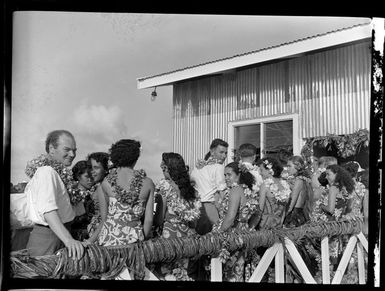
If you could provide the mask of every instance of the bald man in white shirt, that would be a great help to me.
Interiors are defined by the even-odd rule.
[[[58,250],[65,246],[68,248],[69,256],[79,258],[83,255],[84,250],[83,245],[80,241],[74,240],[70,233],[70,227],[71,223],[75,217],[75,212],[70,200],[66,187],[59,174],[50,166],[41,166],[36,171],[34,175],[27,185],[25,191],[27,198],[29,217],[34,224],[27,244],[27,248],[32,256],[52,255]],[[76,145],[75,140],[72,134],[65,130],[57,130],[49,133],[46,140],[46,152],[51,158],[67,167],[71,165],[76,155]]]

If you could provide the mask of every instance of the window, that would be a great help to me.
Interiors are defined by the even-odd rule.
[[[229,135],[228,137],[229,145],[233,150],[238,148],[242,143],[250,143],[256,146],[259,151],[258,153],[260,158],[268,156],[277,157],[277,153],[282,149],[288,150],[294,154],[300,154],[300,148],[298,132],[298,114],[292,114],[292,115],[268,117],[260,119],[230,122],[229,125]]]
[[[293,123],[292,119],[287,121],[281,121],[275,122],[265,123],[264,130],[265,139],[264,152],[264,156],[271,156],[275,157],[279,150],[284,149],[288,150],[288,151],[292,152],[293,148]]]

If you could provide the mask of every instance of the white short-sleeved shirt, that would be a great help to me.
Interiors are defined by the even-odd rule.
[[[211,164],[207,165],[200,169],[194,168],[191,174],[191,178],[195,183],[194,187],[200,195],[201,202],[214,202],[215,200],[214,195],[216,191],[220,191],[226,189],[226,184],[224,176],[224,165],[220,164]]]
[[[65,186],[58,173],[50,166],[42,166],[36,170],[34,175],[25,188],[25,193],[27,197],[28,209],[28,216],[33,223],[48,225],[44,217],[45,213],[55,210],[57,210],[59,218],[60,218],[63,224],[72,221],[75,217],[75,213],[70,201],[70,199]]]

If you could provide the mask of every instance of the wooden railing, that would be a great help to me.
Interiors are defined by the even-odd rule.
[[[262,246],[268,248],[250,277],[249,282],[260,282],[274,258],[275,266],[275,282],[280,283],[285,283],[285,255],[289,255],[297,268],[305,283],[317,283],[311,274],[296,247],[304,237],[321,240],[321,254],[322,284],[340,284],[354,250],[356,249],[357,254],[358,274],[359,284],[365,284],[365,274],[364,251],[368,252],[368,243],[362,232],[362,221],[358,220],[351,221],[332,222],[310,225],[305,225],[297,228],[253,231],[252,232],[244,231],[224,233],[211,233],[201,236],[168,239],[160,238],[122,246],[105,247],[92,245],[86,248],[84,255],[79,261],[68,259],[68,250],[64,248],[54,255],[38,257],[32,257],[24,252],[11,253],[11,277],[20,278],[60,278],[67,276],[80,276],[86,274],[96,275],[100,278],[130,280],[133,276],[126,271],[121,272],[125,264],[135,271],[135,279],[143,280],[158,280],[158,278],[147,269],[144,265],[160,262],[170,262],[185,258],[198,258],[204,255],[211,256],[211,281],[222,281],[222,265],[218,256],[225,244],[229,252],[237,250],[252,250]],[[350,237],[343,254],[338,267],[332,279],[329,267],[329,237],[335,237],[342,235],[346,235]]]
[[[275,243],[274,245],[267,249],[256,268],[252,274],[248,282],[260,282],[268,269],[273,259],[275,262],[275,283],[284,283],[285,281],[284,249],[286,249],[291,257],[302,277],[305,283],[316,284],[317,282],[311,274],[293,242],[289,239],[285,238],[283,243]],[[321,240],[322,276],[322,284],[340,284],[356,246],[357,255],[358,273],[359,284],[365,284],[365,269],[364,250],[368,253],[368,242],[362,232],[357,235],[353,235],[350,237],[332,281],[330,281],[329,242],[329,238],[325,237]],[[211,258],[211,281],[219,282],[222,281],[222,264],[219,258]]]

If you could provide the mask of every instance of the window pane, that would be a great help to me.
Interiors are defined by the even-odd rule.
[[[235,148],[237,149],[241,144],[246,143],[250,143],[256,146],[258,150],[258,155],[260,151],[260,124],[254,124],[252,125],[247,125],[243,126],[235,127]]]
[[[275,158],[277,152],[281,149],[286,149],[292,152],[293,146],[293,124],[292,119],[288,121],[284,121],[268,123],[265,124],[265,150],[266,156],[274,156]]]

